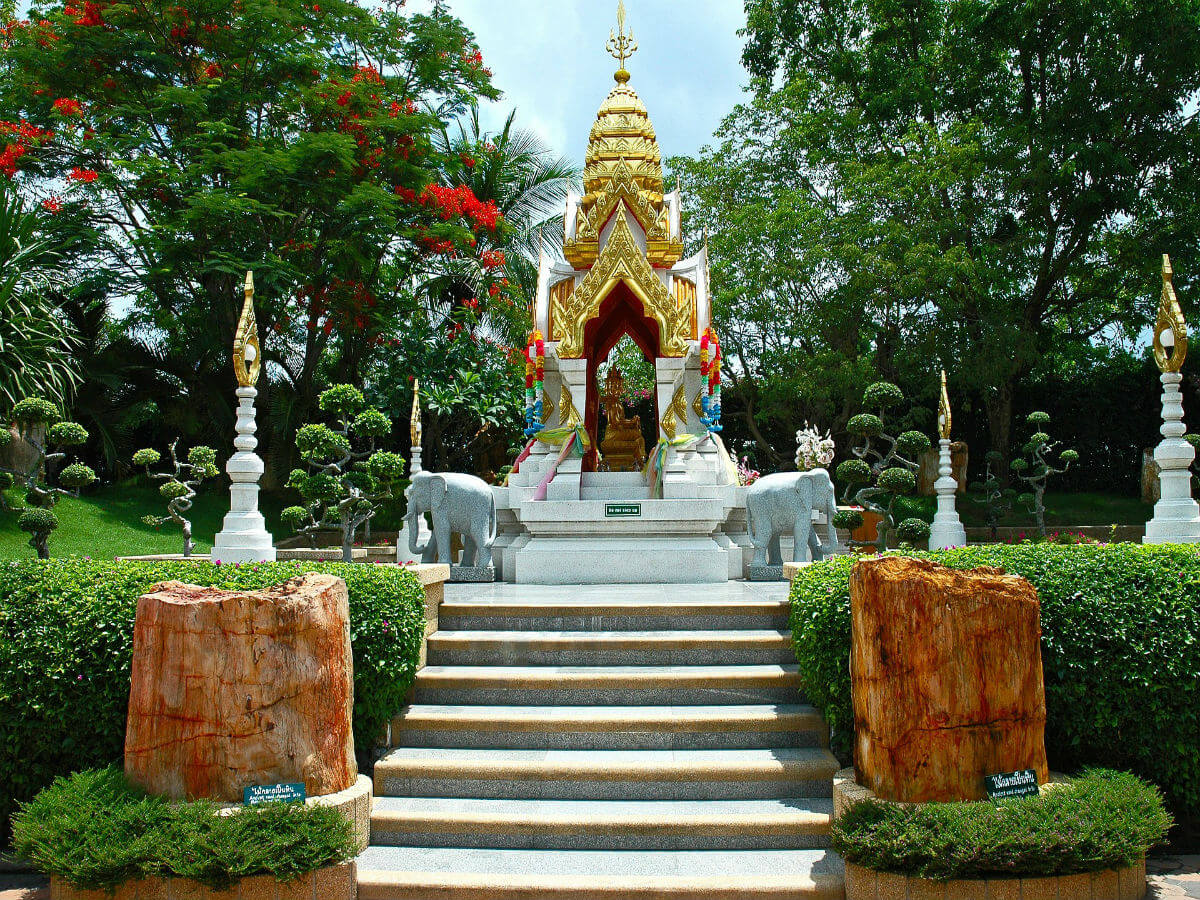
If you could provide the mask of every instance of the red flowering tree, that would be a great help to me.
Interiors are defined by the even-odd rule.
[[[443,149],[433,137],[479,98],[497,96],[471,33],[437,3],[429,15],[411,14],[396,0],[378,9],[350,0],[174,0],[35,0],[26,20],[8,23],[0,34],[0,97],[10,119],[0,123],[2,175],[22,179],[49,215],[82,204],[104,234],[113,268],[126,277],[140,322],[157,329],[168,352],[185,363],[197,421],[227,436],[230,371],[228,356],[240,307],[237,288],[245,268],[254,268],[259,287],[257,305],[269,365],[265,401],[291,414],[274,418],[279,432],[288,433],[311,410],[321,379],[356,381],[372,350],[389,340],[397,321],[397,286],[417,283],[447,260],[474,265],[486,282],[504,277],[493,248],[505,226],[497,204],[479,199],[466,184],[474,161]]]

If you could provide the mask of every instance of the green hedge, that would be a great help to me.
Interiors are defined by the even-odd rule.
[[[335,809],[301,804],[269,803],[231,815],[217,815],[217,805],[210,802],[176,803],[150,796],[130,785],[118,768],[82,772],[57,780],[28,803],[13,818],[14,850],[43,874],[60,876],[82,890],[103,890],[143,878],[189,878],[221,891],[245,876],[268,875],[285,882],[353,857],[356,851],[351,823]]]
[[[999,877],[1068,875],[1134,866],[1151,847],[1163,842],[1172,823],[1157,789],[1130,774],[1092,770],[1066,785],[1056,786],[1039,796],[990,802],[901,805],[871,799],[853,804],[833,827],[831,845],[849,862],[878,871],[942,880]]]
[[[912,553],[957,569],[994,565],[1027,578],[1037,589],[1041,600],[1042,648],[1048,716],[1046,742],[1051,766],[1065,772],[1093,764],[1131,770],[1161,787],[1175,812],[1192,820],[1200,814],[1200,552],[1183,546],[1147,547],[1131,544],[1070,546],[1022,544],[971,547],[937,553]],[[853,723],[849,670],[850,644],[849,575],[854,559],[839,557],[802,569],[791,589],[791,627],[806,694],[824,713],[833,733],[835,751],[844,761],[850,757]]]
[[[78,559],[0,563],[0,846],[4,843],[15,800],[27,800],[61,774],[110,765],[122,759],[130,676],[133,626],[137,599],[153,583],[174,580],[227,589],[253,589],[274,585],[304,572],[325,572],[344,578],[349,590],[355,690],[354,721],[356,746],[365,753],[391,716],[400,709],[416,671],[424,626],[424,591],[414,574],[393,566],[296,563],[221,565],[197,562],[123,563]]]

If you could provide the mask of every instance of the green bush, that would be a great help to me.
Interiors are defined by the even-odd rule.
[[[0,563],[0,771],[0,845],[4,839],[14,800],[27,800],[61,774],[110,765],[122,757],[130,677],[131,649],[136,600],[151,584],[171,580],[229,589],[255,589],[277,584],[304,572],[325,572],[345,579],[349,592],[354,670],[354,721],[356,746],[365,755],[392,715],[401,708],[417,667],[424,626],[424,591],[413,573],[392,566],[296,563],[218,565],[202,562],[122,563],[77,558],[42,562],[31,560]]]
[[[1132,866],[1152,847],[1163,841],[1172,823],[1157,789],[1136,777],[1123,773],[1091,770],[1066,785],[1056,786],[1035,797],[1006,799],[995,803],[988,802],[905,805],[869,800],[853,804],[833,827],[831,846],[849,862],[878,871],[942,880],[964,878],[1066,875]]]
[[[1175,811],[1192,819],[1200,814],[1200,599],[1200,553],[1182,546],[1021,544],[977,546],[936,553],[911,553],[959,569],[993,565],[1027,578],[1037,589],[1041,602],[1042,650],[1048,717],[1045,739],[1052,767],[1065,772],[1090,764],[1129,769],[1161,786]],[[849,577],[853,558],[836,557],[801,570],[791,589],[791,628],[807,697],[823,711],[833,732],[834,750],[844,761],[850,757],[853,721],[849,668],[850,638]]]
[[[61,876],[80,890],[107,890],[127,881],[151,877],[193,879],[221,891],[245,876],[268,875],[285,882],[328,865],[338,864],[356,855],[351,823],[333,808],[279,803],[244,809],[235,815],[217,815],[215,803],[176,803],[150,796],[130,785],[119,770],[111,768],[57,779],[13,816],[14,850],[43,873]]]

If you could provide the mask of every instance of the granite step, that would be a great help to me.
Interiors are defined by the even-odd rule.
[[[593,851],[581,850],[510,850],[459,848],[371,847],[358,860],[358,900],[583,900],[823,900],[841,900],[844,896],[844,871],[839,857],[826,850]]]
[[[439,615],[440,628],[450,631],[481,630],[506,631],[642,631],[666,628],[686,630],[784,629],[787,625],[789,608],[786,599],[739,599],[709,600],[702,597],[679,599],[617,599],[598,600],[594,598],[539,600],[496,600],[487,598],[452,600],[442,604]]]
[[[814,707],[798,705],[640,706],[547,706],[413,705],[404,709],[392,722],[392,745],[411,747],[480,748],[676,750],[818,747],[826,740],[823,719]]]
[[[431,665],[495,665],[500,666],[559,665],[592,666],[619,665],[708,665],[717,660],[730,665],[791,663],[795,661],[790,634],[784,630],[748,629],[727,631],[693,630],[607,632],[575,631],[545,632],[513,631],[438,631],[428,638],[428,660]]]
[[[377,800],[371,819],[372,843],[379,845],[512,849],[679,850],[802,849],[828,846],[833,801],[817,798],[721,801],[612,801],[415,798],[384,798]]]
[[[575,705],[692,705],[802,702],[801,681],[797,665],[767,664],[759,665],[627,666],[594,667],[578,666],[428,666],[417,673],[414,683],[413,701],[424,704],[486,704],[540,706]]]
[[[756,799],[832,796],[832,778],[840,764],[825,747],[724,750],[596,750],[425,748],[404,746],[390,750],[377,762],[373,773],[376,797],[390,796],[501,799],[687,800]]]

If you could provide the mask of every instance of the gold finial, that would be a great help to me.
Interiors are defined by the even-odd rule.
[[[1179,373],[1186,358],[1188,346],[1187,325],[1173,285],[1173,269],[1169,255],[1164,254],[1162,267],[1163,289],[1154,335],[1154,355],[1159,368],[1164,373]]]
[[[410,429],[411,447],[417,450],[421,449],[423,431],[421,421],[421,413],[419,399],[420,393],[419,378],[414,381],[414,391],[410,423]]]
[[[252,271],[247,271],[244,288],[244,304],[235,336],[233,351],[233,359],[236,377],[240,386],[244,388],[254,387],[258,380],[261,368],[261,350],[253,304],[254,286]]]
[[[944,368],[941,373],[941,393],[939,405],[939,433],[942,440],[951,440],[952,417],[947,385],[947,377]]]
[[[625,67],[625,63],[638,49],[638,44],[631,29],[626,34],[626,12],[623,0],[618,1],[618,30],[610,33],[607,49],[612,56],[619,61],[620,68],[614,76],[619,83],[629,82],[630,74]]]

